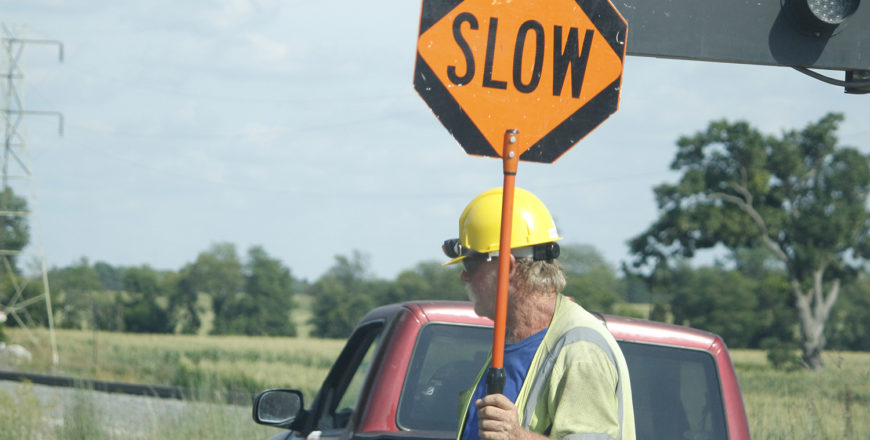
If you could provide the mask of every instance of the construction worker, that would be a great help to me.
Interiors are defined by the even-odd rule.
[[[634,440],[636,435],[628,369],[619,346],[600,320],[560,293],[567,282],[557,260],[560,239],[552,217],[543,203],[530,192],[515,188],[504,357],[506,380],[503,394],[486,395],[485,377],[490,363],[478,374],[474,387],[462,396],[458,440],[518,440],[552,438]],[[502,195],[502,188],[495,188],[482,193],[469,203],[459,218],[459,238],[445,241],[443,250],[451,260],[444,265],[464,263],[461,277],[477,314],[494,319],[497,287]]]

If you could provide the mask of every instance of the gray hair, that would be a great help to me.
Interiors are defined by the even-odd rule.
[[[566,285],[566,279],[560,265],[556,259],[535,261],[531,258],[517,258],[514,278],[513,282],[517,288],[525,292],[539,294],[544,293],[553,295],[562,291]]]

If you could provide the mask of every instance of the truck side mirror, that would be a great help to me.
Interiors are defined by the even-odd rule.
[[[304,413],[304,408],[303,397],[301,391],[288,389],[272,389],[261,392],[254,398],[253,407],[253,418],[256,423],[266,425],[285,428],[289,427],[297,418],[301,419]]]

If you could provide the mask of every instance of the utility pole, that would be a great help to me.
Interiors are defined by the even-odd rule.
[[[36,194],[27,143],[23,133],[23,117],[29,115],[57,117],[59,124],[59,134],[63,135],[63,114],[53,111],[38,111],[25,109],[19,90],[24,75],[21,62],[24,49],[31,45],[45,45],[58,47],[59,61],[63,62],[63,44],[58,41],[19,38],[4,22],[0,63],[2,70],[0,113],[3,117],[3,152],[0,170],[2,185],[0,196],[0,224],[10,236],[17,234],[25,240],[17,240],[13,237],[0,236],[0,284],[10,291],[0,293],[0,311],[29,333],[32,339],[38,340],[30,329],[35,324],[27,308],[43,302],[46,310],[53,364],[58,365],[59,359],[54,331],[53,317],[48,279],[37,214]],[[24,255],[34,257],[41,270],[41,289],[28,288],[31,279],[22,277],[17,267],[17,257]],[[33,231],[34,240],[27,244],[29,231]],[[29,192],[29,201],[20,195]],[[18,194],[12,189],[24,187]],[[26,244],[31,250],[26,252],[22,249]]]

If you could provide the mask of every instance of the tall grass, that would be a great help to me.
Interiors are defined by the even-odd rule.
[[[86,390],[68,390],[69,398],[55,401],[41,401],[30,384],[17,384],[10,393],[0,388],[0,440],[35,440],[46,439],[69,440],[166,440],[266,438],[277,433],[276,429],[254,424],[250,419],[250,409],[246,407],[235,407],[207,401],[186,402],[166,401],[154,401],[158,405],[171,408],[157,408],[151,407],[133,414],[123,414],[127,407],[120,410],[110,411],[106,409],[106,400],[112,398],[102,393]],[[148,401],[144,397],[135,398]]]
[[[822,371],[814,372],[804,370],[790,371],[777,371],[767,365],[764,352],[736,349],[732,355],[738,374],[753,438],[757,440],[778,439],[800,440],[813,439],[861,440],[870,438],[870,353],[856,353],[828,352],[823,355],[825,366]]]
[[[41,438],[46,427],[41,421],[38,414],[46,408],[33,393],[31,386],[25,384],[16,386],[13,393],[9,393],[4,389],[0,389],[0,440],[15,440]]]
[[[8,333],[11,341],[25,345],[33,354],[33,362],[26,366],[28,372],[83,377],[100,380],[197,388],[206,387],[232,391],[255,392],[266,388],[283,387],[300,389],[309,398],[314,395],[345,341],[322,339],[225,336],[165,335],[132,334],[67,330],[56,330],[56,336],[60,362],[59,366],[52,365],[49,345],[43,330],[35,333],[44,343],[33,343],[21,330],[9,329]]]

